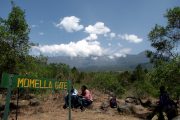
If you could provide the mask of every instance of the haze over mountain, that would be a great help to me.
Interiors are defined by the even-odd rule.
[[[152,66],[149,63],[149,59],[146,57],[145,52],[142,52],[136,55],[126,55],[126,57],[113,58],[109,58],[106,56],[102,56],[97,58],[89,57],[73,57],[73,58],[65,56],[49,57],[48,60],[49,63],[64,63],[70,65],[71,67],[75,67],[82,71],[117,71],[128,70],[132,70],[139,64],[141,64],[143,67],[148,68]]]

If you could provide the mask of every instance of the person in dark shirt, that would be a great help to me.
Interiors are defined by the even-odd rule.
[[[165,112],[168,118],[168,120],[172,120],[172,118],[176,116],[176,105],[173,100],[170,99],[169,95],[165,89],[165,87],[163,86],[160,87],[160,92],[159,101],[157,106],[152,113],[152,115],[151,113],[148,117],[148,120],[151,120],[154,116],[154,115],[158,113],[158,120],[165,120],[164,117],[163,112]]]

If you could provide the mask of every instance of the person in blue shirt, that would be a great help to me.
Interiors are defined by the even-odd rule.
[[[78,103],[78,92],[73,86],[70,92],[71,100],[71,108],[75,108],[79,106]],[[65,105],[64,103],[63,107],[65,110],[68,106],[69,108],[69,97],[67,94],[64,99],[65,99]]]

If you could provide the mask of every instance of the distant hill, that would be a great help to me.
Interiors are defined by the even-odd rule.
[[[72,67],[76,66],[75,67],[82,71],[117,71],[132,70],[139,64],[146,68],[150,68],[153,66],[149,63],[149,59],[146,57],[145,52],[142,52],[136,55],[127,55],[126,57],[122,57],[111,59],[105,56],[99,57],[96,60],[91,58],[92,57],[75,57],[73,58],[65,56],[49,57],[48,59],[48,63],[64,63],[69,65]]]

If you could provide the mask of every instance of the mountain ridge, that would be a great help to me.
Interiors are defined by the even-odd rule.
[[[65,56],[49,57],[48,58],[48,63],[62,63],[67,64],[71,67],[75,67],[79,69],[81,71],[119,71],[128,70],[132,70],[139,64],[140,64],[145,68],[151,68],[151,64],[149,63],[149,59],[146,57],[145,52],[146,51],[143,51],[136,55],[133,55],[129,54],[125,56],[127,57],[122,57],[111,59],[105,56],[98,57],[97,59],[92,59],[92,57],[75,57],[73,58]]]

